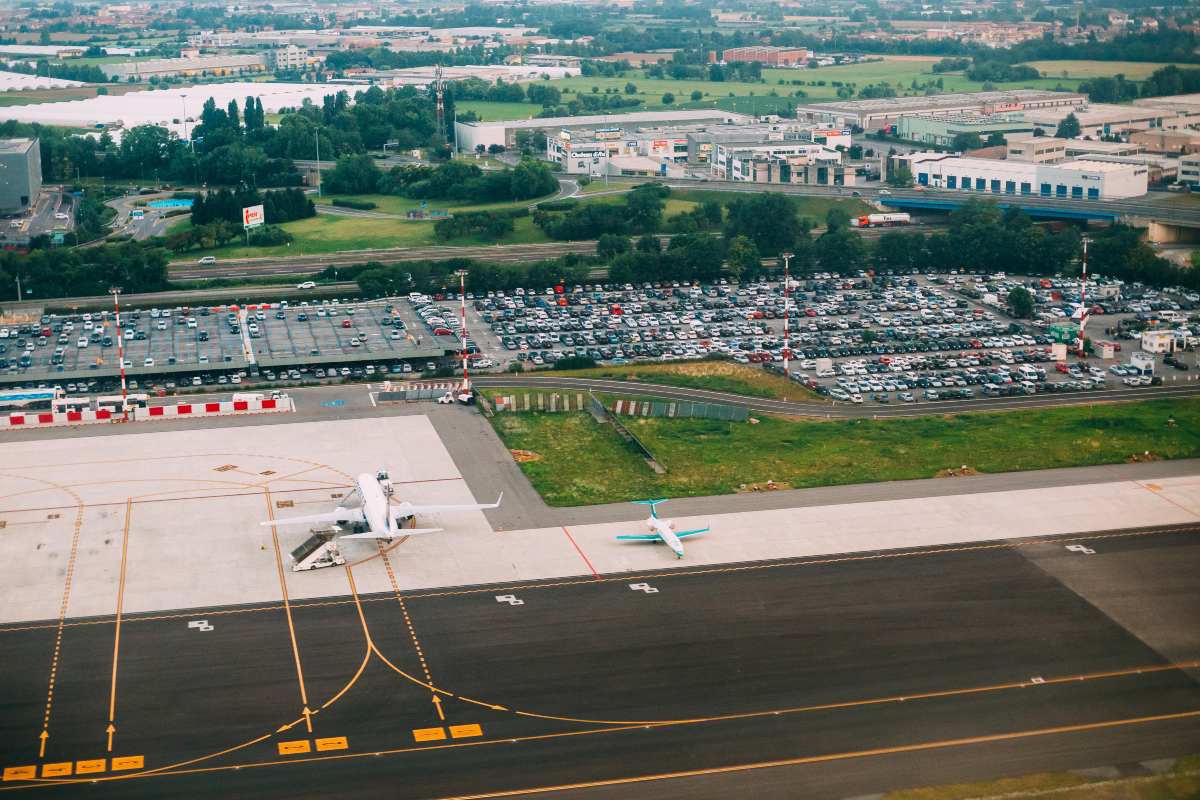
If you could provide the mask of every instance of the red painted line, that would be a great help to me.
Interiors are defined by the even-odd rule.
[[[601,576],[595,569],[593,565],[577,543],[566,527],[562,525],[561,529],[570,541],[574,548],[586,565],[595,579],[599,580]]]

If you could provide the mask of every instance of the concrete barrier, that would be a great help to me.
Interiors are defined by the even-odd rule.
[[[10,430],[70,426],[110,422],[115,418],[111,411],[104,410],[94,411],[88,410],[56,413],[47,411],[18,413],[0,416],[0,430]]]
[[[273,399],[187,403],[181,402],[174,405],[160,405],[135,409],[134,414],[135,421],[209,417],[272,413],[289,413],[294,411],[294,402],[289,396],[277,400]]]

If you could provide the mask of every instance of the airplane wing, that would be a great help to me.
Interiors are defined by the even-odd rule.
[[[378,533],[371,531],[365,533],[344,535],[338,538],[341,540],[372,540],[376,539],[391,540],[403,537],[439,532],[444,529],[438,528],[414,528],[410,529],[398,528],[390,532],[382,532]]]
[[[492,509],[499,508],[503,497],[502,492],[496,502],[491,504],[465,504],[429,505],[403,504],[392,507],[392,512],[405,516],[434,513],[449,512],[461,512]]]
[[[621,540],[657,541],[660,537],[656,534],[648,534],[642,535],[619,535],[614,538]]]
[[[280,525],[316,524],[321,523],[332,525],[340,525],[353,522],[354,523],[365,524],[362,510],[355,508],[338,508],[333,511],[314,515],[282,518],[261,522],[261,526]]]
[[[681,539],[691,536],[701,534],[709,531],[710,527],[704,527],[704,528],[680,532],[676,533],[676,536]]]

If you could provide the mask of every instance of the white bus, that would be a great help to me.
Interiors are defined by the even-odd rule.
[[[91,400],[87,397],[72,397],[62,396],[55,399],[52,404],[53,411],[57,413],[77,412],[86,411],[91,409]]]
[[[122,398],[118,395],[113,396],[102,396],[97,398],[97,410],[107,410],[115,413],[122,410]],[[126,397],[126,408],[128,409],[148,407],[149,395],[145,394],[129,393]]]
[[[62,390],[57,388],[34,388],[24,389],[18,388],[0,391],[0,413],[4,413],[41,410],[51,410],[53,402],[62,396]]]

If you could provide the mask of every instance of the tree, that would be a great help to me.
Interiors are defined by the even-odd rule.
[[[626,218],[634,230],[648,233],[657,230],[661,222],[665,199],[669,192],[668,188],[658,184],[645,184],[637,187],[626,196],[625,205],[625,212]]]
[[[555,191],[558,185],[557,180],[550,171],[546,163],[525,157],[519,163],[512,171],[509,184],[512,198],[518,200],[523,200],[542,196]]]
[[[636,85],[631,82],[627,82],[624,87],[624,93],[627,95],[635,95],[638,93],[638,89]]]
[[[730,240],[742,234],[754,243],[763,255],[774,255],[794,247],[798,239],[807,237],[807,228],[797,216],[795,207],[789,197],[778,193],[764,192],[745,198],[736,198],[727,204],[727,218],[725,226],[725,236]]]
[[[605,233],[598,238],[596,252],[599,257],[605,259],[611,259],[618,255],[626,253],[630,251],[632,247],[630,237],[616,234]]]
[[[1016,287],[1009,292],[1007,296],[1007,304],[1012,316],[1021,319],[1028,319],[1033,315],[1034,309],[1034,299],[1031,293],[1023,287]]]
[[[907,188],[912,187],[914,182],[911,169],[907,161],[900,161],[893,167],[891,175],[887,178],[888,185],[898,188]]]
[[[561,101],[561,91],[556,87],[539,83],[530,84],[526,92],[526,96],[529,102],[546,106],[557,106]]]
[[[694,90],[689,97],[693,101],[699,101],[703,99],[703,92],[699,90]]]
[[[761,269],[761,256],[755,243],[744,235],[739,235],[730,241],[727,257],[727,268],[732,277],[739,279],[756,275]]]
[[[814,246],[814,254],[824,269],[842,274],[848,274],[863,267],[866,259],[866,246],[860,235],[848,229],[842,229],[833,232],[829,232],[816,239]]]
[[[658,237],[651,234],[644,234],[638,241],[636,245],[637,252],[642,253],[658,254],[661,250],[661,243]]]
[[[831,206],[826,213],[826,224],[827,232],[835,232],[848,226],[852,216],[841,206]]]
[[[674,103],[676,99],[674,93],[667,92],[662,96],[662,100],[663,105],[670,105]]]
[[[1060,121],[1055,134],[1056,137],[1069,139],[1078,137],[1081,132],[1081,126],[1074,112],[1070,113]]]
[[[324,176],[324,189],[333,194],[367,194],[377,192],[382,174],[373,159],[367,155],[345,156],[339,158],[334,169]]]
[[[978,133],[967,132],[956,134],[952,142],[951,149],[957,152],[963,152],[978,149],[983,146],[983,142]]]

